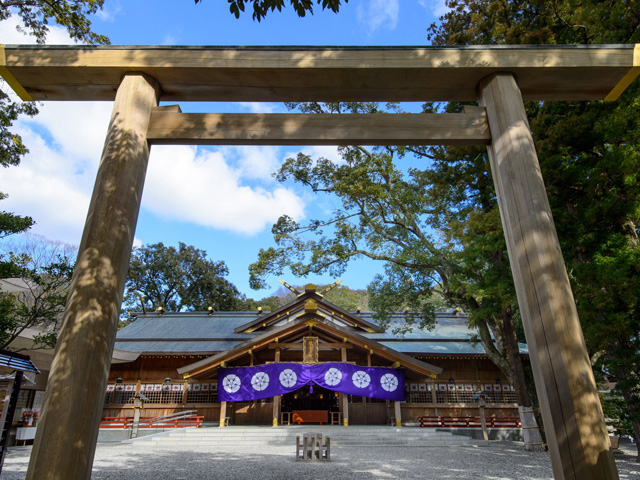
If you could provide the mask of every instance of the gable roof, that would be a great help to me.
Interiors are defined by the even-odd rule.
[[[299,294],[297,298],[290,303],[279,308],[269,313],[264,314],[244,325],[237,327],[234,331],[237,333],[246,332],[250,332],[276,324],[280,323],[290,317],[298,314],[303,311],[307,302],[314,301],[324,313],[330,315],[336,320],[370,333],[376,332],[381,333],[385,331],[374,323],[362,317],[358,314],[349,312],[326,300],[322,294],[317,292],[314,284],[308,284],[305,288],[305,292]]]
[[[214,373],[214,371],[226,361],[230,361],[239,357],[256,348],[264,347],[274,340],[303,331],[316,329],[338,338],[343,338],[344,343],[348,342],[368,350],[372,353],[400,366],[424,375],[433,377],[442,372],[441,368],[415,359],[407,355],[397,351],[369,338],[362,336],[354,331],[328,322],[322,315],[312,311],[308,311],[294,320],[283,325],[266,331],[258,336],[217,354],[193,363],[178,369],[178,372],[186,377],[198,377],[203,378]]]

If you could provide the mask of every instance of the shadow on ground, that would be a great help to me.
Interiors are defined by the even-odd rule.
[[[356,479],[367,480],[374,479],[397,480],[414,479],[455,480],[553,480],[548,454],[526,452],[516,447],[494,444],[489,447],[336,447],[332,449],[332,462],[295,462],[294,447],[263,447],[221,448],[217,447],[171,448],[145,447],[117,444],[100,444],[96,452],[92,479],[140,480],[205,479],[227,480],[258,479],[298,480],[306,478]],[[24,480],[31,447],[10,448],[2,473],[2,480]],[[640,478],[640,466],[632,455],[615,455],[621,480]]]

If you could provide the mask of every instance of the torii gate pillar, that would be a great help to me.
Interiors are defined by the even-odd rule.
[[[497,73],[480,82],[479,104],[486,108],[492,141],[488,148],[491,167],[517,295],[524,326],[554,472],[555,480],[617,480],[618,476],[613,456],[609,448],[607,431],[587,351],[556,232],[521,94],[513,75]]]
[[[143,74],[126,74],[118,89],[75,268],[45,396],[42,419],[38,428],[26,479],[38,480],[90,479],[109,370],[113,351],[118,320],[149,156],[149,148],[146,135],[151,109],[158,104],[159,88],[155,80]]]

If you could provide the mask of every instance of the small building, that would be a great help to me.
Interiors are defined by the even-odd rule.
[[[290,303],[272,312],[146,312],[132,314],[135,320],[117,333],[116,350],[137,356],[134,361],[112,364],[105,399],[104,416],[133,416],[133,397],[140,391],[147,397],[144,416],[162,416],[185,410],[197,410],[207,421],[245,425],[277,425],[303,421],[325,422],[344,425],[413,422],[421,415],[460,416],[478,415],[475,393],[484,392],[488,402],[487,416],[517,416],[516,392],[489,358],[481,345],[470,341],[474,332],[468,328],[465,316],[457,311],[436,314],[436,327],[432,331],[416,329],[407,333],[396,333],[404,326],[405,314],[394,315],[388,328],[382,329],[374,322],[370,313],[348,312],[329,302],[310,284]],[[527,358],[526,345],[521,345],[521,353]]]

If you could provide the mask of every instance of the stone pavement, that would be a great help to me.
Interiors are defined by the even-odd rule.
[[[97,445],[92,479],[145,480],[199,479],[246,480],[300,480],[313,478],[381,480],[513,480],[553,480],[548,453],[528,453],[513,444],[492,443],[488,446],[422,447],[337,446],[332,449],[332,462],[295,462],[294,446],[230,447],[193,446],[173,447],[135,446],[117,443]],[[24,480],[31,447],[14,447],[9,450],[1,476],[2,480]],[[615,455],[621,480],[640,479],[640,465],[635,460],[633,449],[623,447],[623,452]]]

